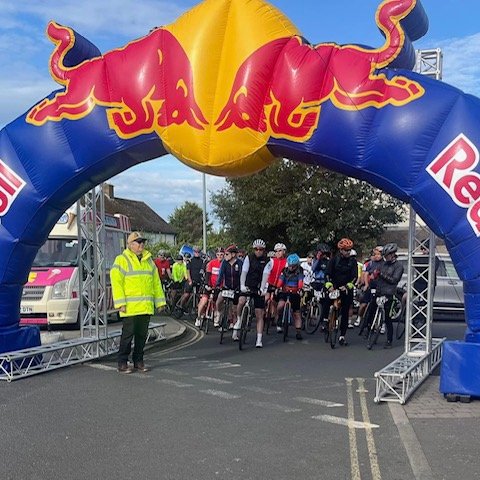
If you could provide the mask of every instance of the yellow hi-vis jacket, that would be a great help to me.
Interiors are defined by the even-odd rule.
[[[150,252],[144,250],[141,260],[129,249],[125,249],[122,254],[117,256],[111,269],[110,274],[114,307],[117,309],[126,305],[126,313],[120,312],[120,317],[125,317],[146,314],[153,315],[155,309],[166,304],[163,290],[156,265],[155,265]]]

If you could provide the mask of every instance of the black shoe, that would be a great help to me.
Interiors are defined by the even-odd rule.
[[[391,349],[392,347],[392,342],[387,341],[384,346],[383,348],[386,349]]]
[[[300,332],[297,332],[296,335],[296,339],[299,340],[303,340],[303,338]]]

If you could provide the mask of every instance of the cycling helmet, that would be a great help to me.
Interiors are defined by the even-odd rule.
[[[164,257],[166,256],[166,252],[164,250],[160,250],[159,252],[158,250],[158,256],[162,256]]]
[[[296,254],[290,254],[287,258],[287,264],[288,266],[292,266],[299,265],[300,263],[300,259],[298,255]]]
[[[236,245],[232,244],[225,249],[225,253],[238,253],[238,249]]]
[[[267,255],[268,258],[272,258],[275,257],[275,252],[273,251],[269,251]]]
[[[224,251],[225,251],[223,247],[218,247],[215,252],[216,253],[224,253]]]
[[[353,241],[347,238],[342,238],[337,244],[338,249],[343,250],[351,250],[353,246]]]
[[[274,247],[274,251],[277,251],[282,250],[286,251],[287,248],[286,248],[285,244],[281,243],[276,243]]]
[[[183,256],[179,254],[178,256],[177,254],[176,260],[179,261],[177,260],[182,260],[183,262]]]
[[[328,245],[324,243],[321,243],[317,245],[317,251],[319,251],[323,253],[329,253],[330,251],[330,247]]]
[[[261,248],[265,249],[266,247],[266,246],[265,242],[261,239],[257,239],[253,241],[252,246],[254,248]]]
[[[385,245],[382,252],[383,256],[390,255],[388,254],[396,253],[398,249],[398,247],[396,243],[390,243],[386,245]]]

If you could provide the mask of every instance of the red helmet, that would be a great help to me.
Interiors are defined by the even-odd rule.
[[[232,244],[225,249],[225,253],[238,253],[238,247],[236,245]]]
[[[351,250],[353,246],[353,241],[347,238],[342,238],[337,244],[338,249],[343,250]]]

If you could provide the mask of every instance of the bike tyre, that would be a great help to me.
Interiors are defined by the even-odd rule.
[[[335,309],[332,313],[332,317],[329,320],[329,335],[330,345],[332,349],[334,349],[336,345],[338,334],[337,317],[338,313]]]
[[[239,343],[238,341],[240,351],[243,349],[246,343],[246,339],[248,331],[248,319],[250,314],[249,309],[249,308],[245,306],[242,310],[241,321],[241,323],[239,335]]]
[[[287,342],[289,323],[290,325],[291,308],[290,304],[286,303],[284,308],[282,320],[283,334],[283,342]]]
[[[224,309],[220,325],[220,344],[224,343],[223,342],[224,335],[228,332],[228,321],[229,307],[228,302],[225,302]]]
[[[318,329],[322,319],[321,311],[322,309],[317,306],[311,306],[308,313],[307,317],[305,321],[305,329],[306,333],[311,335],[315,333]]]

